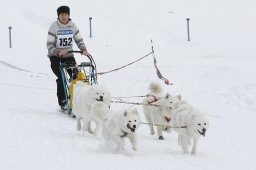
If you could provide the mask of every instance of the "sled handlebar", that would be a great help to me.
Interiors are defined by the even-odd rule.
[[[78,53],[83,54],[83,52],[82,51],[70,50],[72,51],[68,51],[68,54],[74,53]],[[87,56],[88,57],[92,57],[89,53]]]
[[[82,54],[82,51],[78,51],[72,50],[67,52],[69,53],[68,54],[74,53],[78,53]]]
[[[88,53],[87,57],[89,58],[90,62],[94,64],[96,68],[96,63],[94,61],[93,57]],[[78,53],[82,54],[84,52],[81,51],[72,50],[68,51],[68,54],[73,53]]]
[[[92,56],[88,53],[88,54],[87,56],[90,61],[91,62],[85,62],[80,64],[79,66],[82,67],[92,67],[92,73],[90,73],[92,77],[91,76],[91,80],[93,76],[93,78],[95,83],[97,84],[97,73],[96,64]],[[69,52],[68,50],[68,54],[74,53],[78,53],[83,54],[83,52],[81,51],[70,50]]]
[[[69,53],[67,54],[74,53],[78,53],[83,54],[83,52],[81,51],[72,50],[67,52]],[[89,54],[86,56],[89,58],[90,62],[94,62],[94,61],[91,55]]]

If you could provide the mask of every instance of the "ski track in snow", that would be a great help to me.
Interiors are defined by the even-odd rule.
[[[32,127],[37,124],[36,130],[39,134],[35,137],[41,139],[42,151],[38,151],[38,156],[30,155],[34,157],[47,156],[52,153],[46,153],[42,150],[52,147],[54,154],[61,155],[55,159],[61,162],[69,162],[67,161],[76,162],[73,158],[77,158],[77,152],[81,152],[79,155],[86,159],[83,154],[100,157],[106,154],[113,158],[113,156],[124,157],[121,159],[138,159],[142,161],[151,160],[155,162],[149,167],[145,165],[143,167],[151,169],[152,167],[157,168],[158,164],[167,165],[167,162],[171,162],[176,167],[188,169],[191,166],[198,169],[208,169],[206,165],[200,163],[205,159],[206,162],[210,162],[212,158],[208,158],[203,151],[210,152],[210,148],[206,149],[207,145],[210,141],[206,140],[208,136],[200,140],[198,151],[196,158],[190,155],[183,155],[180,147],[177,143],[177,134],[173,130],[171,134],[163,133],[166,139],[163,141],[158,141],[156,135],[152,136],[149,134],[148,125],[141,125],[138,131],[140,142],[139,151],[136,153],[132,152],[128,140],[127,142],[127,151],[123,153],[119,153],[113,150],[105,150],[100,146],[104,143],[102,137],[96,137],[87,133],[77,132],[75,128],[75,121],[64,114],[57,112],[50,112],[47,106],[50,103],[44,101],[40,107],[40,103],[34,103],[34,105],[38,105],[38,108],[30,107],[33,102],[33,94],[45,89],[38,88],[34,88],[24,85],[23,86],[17,85],[17,87],[22,88],[26,91],[27,96],[24,101],[21,102],[20,108],[23,114],[19,113],[19,109],[15,110],[16,119],[22,121],[20,122],[12,121],[13,125],[17,124],[18,125],[22,122],[26,124],[20,127],[28,131],[25,133],[31,133],[35,130],[30,131],[28,127]],[[16,152],[18,157],[25,162],[30,154],[22,148],[28,146],[21,138],[21,134],[17,134],[18,131],[16,126],[12,126],[12,132],[10,132],[16,136],[15,142],[12,143],[13,152]],[[238,148],[232,142],[229,138],[234,138],[231,136],[226,136],[225,138],[223,133],[217,137],[224,137],[225,141],[223,146],[227,146],[226,150],[232,155],[232,159],[234,160],[243,162],[244,158],[239,154],[241,154]],[[201,82],[206,75],[206,71],[200,76],[198,76],[196,82]],[[221,130],[221,128],[216,129],[216,128],[210,126],[210,134]],[[219,121],[223,123],[223,118],[228,120],[228,117],[224,115],[220,115]],[[32,140],[34,144],[30,146],[37,148],[41,146]],[[136,86],[144,86],[143,80]],[[62,139],[62,143],[60,146],[57,138]],[[30,82],[38,78],[36,77],[31,77]],[[40,81],[44,81],[44,79],[39,79],[37,83],[41,85]],[[58,128],[55,127],[56,121],[58,118]],[[14,89],[16,84],[9,83]],[[73,144],[69,144],[70,138],[72,138]],[[55,99],[54,93],[52,95],[51,100]],[[50,160],[44,159],[40,161],[45,162]],[[63,163],[63,166],[68,166],[68,163]],[[135,84],[136,80],[132,84],[130,79],[130,85]],[[23,136],[29,136],[29,134],[23,134]],[[198,86],[199,92],[202,87]],[[127,82],[126,79],[120,81]],[[216,122],[216,117],[212,117]],[[229,119],[230,124],[233,119]],[[37,152],[35,148],[32,152]],[[67,151],[70,155],[65,155]],[[147,148],[148,146],[152,146],[152,148]],[[4,84],[4,86],[8,86],[8,84]],[[50,165],[54,162],[50,161]],[[252,167],[248,166],[248,170]],[[142,117],[143,118],[142,112],[140,112]],[[45,121],[48,124],[45,126]],[[111,159],[104,158],[110,161]],[[45,105],[47,107],[41,107]],[[219,126],[223,126],[220,123]],[[224,126],[223,128],[229,128]]]
[[[190,72],[197,75],[189,78],[182,74],[179,74],[180,77],[187,77],[186,82],[192,82],[190,85],[194,92],[187,91],[185,87],[177,88],[177,84],[175,90],[186,93],[185,97],[190,96],[188,101],[200,106],[203,102],[200,98],[205,98],[214,94],[213,98],[208,98],[209,102],[215,101],[213,106],[218,106],[217,112],[210,112],[210,129],[206,137],[201,139],[199,143],[197,156],[183,155],[180,147],[177,143],[177,133],[173,130],[171,134],[164,133],[165,141],[158,141],[156,135],[153,136],[149,134],[149,130],[147,125],[141,125],[138,131],[140,145],[139,150],[136,154],[131,150],[129,142],[127,140],[126,152],[120,153],[110,149],[105,149],[102,147],[104,143],[102,137],[96,137],[87,133],[77,132],[75,126],[76,121],[57,111],[55,112],[49,110],[56,110],[55,106],[46,101],[41,100],[42,96],[35,98],[34,94],[38,94],[42,95],[42,90],[46,92],[44,95],[54,103],[55,99],[54,89],[48,86],[44,87],[37,86],[48,80],[46,77],[31,76],[31,72],[24,71],[19,73],[19,78],[25,80],[23,85],[10,80],[8,82],[4,81],[1,84],[2,87],[9,87],[10,95],[13,88],[17,91],[16,95],[21,97],[21,102],[17,104],[17,108],[10,105],[11,110],[5,109],[6,114],[13,114],[14,118],[11,122],[10,133],[15,136],[10,144],[10,148],[16,155],[13,159],[18,159],[23,160],[25,166],[32,157],[40,157],[51,156],[51,154],[60,155],[55,161],[62,162],[63,166],[68,166],[68,161],[76,162],[78,151],[81,158],[87,159],[83,154],[88,154],[92,157],[101,157],[104,155],[110,155],[109,159],[105,158],[107,162],[112,161],[111,158],[117,156],[123,159],[138,159],[142,161],[154,161],[150,166],[144,165],[139,165],[145,168],[157,168],[158,164],[167,165],[169,161],[176,167],[184,169],[192,167],[199,169],[208,169],[207,165],[201,163],[202,161],[211,162],[211,159],[219,163],[214,167],[229,166],[220,160],[207,156],[206,153],[215,152],[209,148],[214,146],[208,138],[212,139],[216,138],[223,138],[224,141],[217,143],[223,145],[221,148],[227,152],[226,156],[230,156],[231,160],[235,161],[244,162],[243,152],[231,139],[235,138],[234,134],[224,133],[215,134],[213,133],[223,131],[232,132],[232,123],[239,124],[236,128],[244,129],[246,125],[252,125],[256,122],[255,118],[245,117],[241,118],[237,117],[230,117],[230,114],[221,113],[225,105],[230,105],[235,104],[241,108],[246,115],[250,116],[255,106],[253,102],[247,99],[251,96],[244,95],[244,91],[254,91],[254,85],[247,85],[222,88],[222,91],[214,91],[222,86],[225,87],[225,76],[219,77],[222,80],[217,80],[213,74],[218,68],[214,69],[210,67],[202,69],[190,69]],[[113,87],[120,86],[120,90],[124,88],[132,90],[130,92],[139,91],[134,88],[140,89],[143,87],[147,88],[147,84],[145,78],[140,77],[145,73],[140,69],[129,71],[128,75],[118,79],[118,82],[110,81],[109,76],[113,80],[115,74],[101,77],[102,80],[108,87],[111,83]],[[31,140],[32,144],[22,141],[22,137],[28,137],[34,133],[38,133],[35,137],[42,141],[39,144],[35,139]],[[116,96],[120,96],[118,92],[124,93],[121,96],[126,96],[128,92],[116,90]],[[25,131],[23,135],[17,133],[19,128],[23,128]],[[113,104],[113,107],[131,107],[126,105],[118,105]],[[140,113],[143,121],[145,122],[141,107],[139,106]],[[27,151],[22,147],[33,147],[34,149]],[[40,161],[47,163],[48,159],[44,158]],[[9,72],[10,77],[18,73]],[[252,167],[249,165],[244,165],[248,170]],[[5,123],[4,127],[8,129],[9,125]],[[7,101],[13,97],[15,96],[8,96]],[[244,89],[243,86],[247,86],[251,88]],[[58,120],[58,126],[56,129],[56,120]],[[70,144],[70,138],[75,145]],[[217,81],[221,83],[211,85]],[[229,71],[225,72],[229,77]],[[228,119],[228,125],[224,122]],[[34,126],[36,129],[29,129]],[[144,95],[142,93],[134,95]],[[52,152],[47,152],[51,148]],[[49,164],[54,164],[51,160]],[[38,152],[37,155],[31,154]],[[40,151],[36,150],[41,147]],[[222,97],[222,101],[218,100]],[[59,140],[62,140],[61,145]],[[21,71],[20,69],[15,69]]]
[[[22,71],[30,73],[36,73],[19,67],[11,64],[7,62],[0,60],[0,63],[5,66],[19,71]],[[43,73],[37,73],[36,74],[43,75],[47,75],[49,74]]]
[[[24,0],[15,2],[15,7],[12,1],[6,1],[6,7],[1,11],[4,15],[0,33],[1,37],[0,82],[1,106],[0,133],[0,167],[4,170],[68,170],[72,169],[115,170],[135,170],[139,169],[152,170],[164,170],[169,169],[184,170],[256,170],[256,165],[255,157],[256,145],[255,131],[256,127],[256,107],[255,50],[256,38],[254,38],[256,25],[254,21],[256,2],[249,0],[224,1],[220,0],[210,1],[162,1],[144,0],[118,1],[114,0],[102,1],[100,7],[97,1],[90,1],[82,2],[77,0],[66,2],[71,8],[71,17],[78,24],[88,49],[92,53],[97,64],[97,70],[111,70],[130,62],[147,53],[151,46],[149,39],[154,39],[154,48],[157,60],[157,65],[163,76],[172,82],[173,86],[166,86],[157,78],[152,57],[115,72],[98,76],[98,83],[106,86],[114,96],[138,96],[147,94],[150,81],[156,81],[162,84],[165,91],[174,95],[179,94],[187,101],[200,110],[209,114],[210,125],[205,137],[200,138],[196,155],[184,154],[177,141],[177,134],[173,129],[171,133],[164,133],[165,141],[159,141],[157,135],[152,136],[147,125],[140,125],[137,131],[138,135],[138,151],[132,151],[129,141],[126,140],[126,152],[120,152],[106,145],[101,135],[97,136],[76,131],[76,120],[58,111],[58,105],[56,97],[56,77],[51,71],[49,59],[45,56],[47,52],[46,45],[47,32],[52,21],[56,20],[56,8],[62,2],[50,1],[38,1]],[[14,45],[12,49],[8,48],[6,31],[10,20],[13,25],[13,31]],[[88,24],[84,18],[93,16],[93,39],[87,35]],[[186,17],[191,17],[191,41],[187,43],[186,34]],[[113,103],[110,108],[117,110],[131,107],[131,105]],[[145,121],[141,106],[132,106],[137,108],[144,123]],[[134,102],[142,102],[141,98],[128,100]],[[76,59],[86,59],[78,55]],[[170,14],[166,11],[175,11]]]
[[[4,61],[0,60],[0,63],[3,65],[13,69],[26,72],[30,72],[31,74],[31,71],[26,70],[13,65]]]

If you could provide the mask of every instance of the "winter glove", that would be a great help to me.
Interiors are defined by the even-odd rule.
[[[66,50],[60,50],[57,52],[57,56],[60,57],[64,56],[68,54],[68,51]]]

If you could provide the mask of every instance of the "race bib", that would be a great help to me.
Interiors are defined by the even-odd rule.
[[[62,30],[58,30],[57,33],[57,43],[56,47],[59,48],[67,48],[72,46],[73,38],[73,33],[72,29],[64,29]]]

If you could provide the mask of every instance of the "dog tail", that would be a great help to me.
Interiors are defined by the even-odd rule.
[[[163,89],[161,85],[155,82],[151,82],[148,88],[151,93],[156,94],[161,94],[163,91]]]

